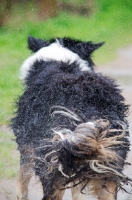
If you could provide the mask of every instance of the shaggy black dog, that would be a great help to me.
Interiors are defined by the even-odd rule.
[[[12,121],[12,126],[21,156],[17,196],[18,200],[28,199],[28,185],[33,171],[39,178],[43,187],[43,200],[62,200],[64,189],[68,187],[72,187],[73,200],[82,199],[81,193],[85,192],[86,188],[99,200],[113,200],[117,199],[117,192],[119,188],[122,188],[122,184],[128,183],[129,179],[122,172],[127,154],[130,144],[128,138],[128,125],[126,119],[128,108],[122,95],[120,90],[112,79],[105,77],[101,74],[94,71],[94,64],[91,58],[92,52],[100,47],[104,43],[94,44],[91,42],[84,42],[67,38],[59,38],[46,41],[29,37],[28,40],[29,49],[35,52],[23,64],[21,68],[21,77],[24,82],[25,90],[23,94],[17,102],[17,110],[16,115]]]

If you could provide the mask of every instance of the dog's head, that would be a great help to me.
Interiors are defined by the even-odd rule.
[[[29,48],[34,54],[27,59],[23,64],[21,68],[21,78],[25,80],[25,77],[26,79],[28,73],[34,64],[35,63],[40,61],[49,62],[58,62],[67,64],[69,66],[73,65],[72,66],[73,68],[77,67],[76,71],[93,71],[94,67],[94,64],[91,58],[91,56],[92,52],[100,47],[105,43],[103,42],[96,44],[91,43],[93,42],[81,42],[83,41],[67,38],[59,38],[47,40],[37,39],[29,35],[28,40],[28,46]],[[76,63],[76,65],[73,64]]]
[[[69,38],[59,38],[47,40],[38,39],[31,36],[29,36],[28,39],[28,45],[29,49],[33,51],[33,52],[37,52],[39,50],[44,47],[46,47],[52,44],[52,43],[56,43],[58,41],[61,46],[68,49],[73,52],[77,54],[83,59],[87,60],[88,58],[93,52],[94,51],[99,48],[105,43],[103,42],[95,44],[90,41],[86,42],[82,42],[81,40],[77,40]]]
[[[28,46],[31,51],[35,52],[39,51],[42,48],[49,46],[53,44],[57,44],[64,48],[65,49],[67,49],[73,53],[77,54],[81,59],[87,61],[88,63],[88,65],[92,70],[94,65],[91,59],[91,54],[97,49],[101,47],[104,43],[104,42],[99,43],[95,44],[90,41],[86,42],[82,42],[81,40],[77,40],[69,38],[59,38],[47,40],[37,39],[31,36],[29,36],[28,39]],[[57,48],[56,49],[57,51]],[[72,58],[72,55],[71,56]]]

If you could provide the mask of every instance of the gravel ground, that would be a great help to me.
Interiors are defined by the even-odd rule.
[[[123,95],[125,96],[127,104],[132,104],[132,46],[130,46],[124,49],[119,49],[117,52],[117,59],[112,62],[105,65],[98,68],[98,71],[100,71],[104,74],[112,77],[115,78],[120,85],[123,90]],[[0,180],[0,200],[15,200],[16,198],[16,191],[15,186],[16,188],[16,180],[12,179],[14,180]],[[41,198],[41,191],[40,186],[37,180],[33,179],[32,180],[29,187],[29,199],[32,200],[40,200]],[[121,200],[132,200],[132,195],[124,193],[120,191],[118,194],[118,199]],[[128,176],[132,178],[132,166],[129,166],[125,169],[124,173],[128,175]],[[130,109],[130,113],[129,120],[130,124],[131,142],[132,140],[132,106]],[[69,189],[65,194],[63,198],[63,200],[70,200],[71,198],[71,193]],[[131,147],[131,151],[128,156],[128,161],[132,163],[132,149]],[[130,185],[125,188],[129,191],[131,190]],[[92,198],[88,197],[87,195],[85,199],[87,199],[92,200]]]

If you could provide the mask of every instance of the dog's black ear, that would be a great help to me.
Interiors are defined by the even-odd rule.
[[[28,48],[34,52],[35,52],[42,48],[43,47],[45,47],[49,45],[49,42],[47,41],[43,41],[45,40],[35,38],[31,36],[28,36]]]
[[[94,51],[101,47],[105,42],[101,42],[96,44],[94,44],[91,42],[87,42],[86,44],[86,48],[87,50],[90,54]]]

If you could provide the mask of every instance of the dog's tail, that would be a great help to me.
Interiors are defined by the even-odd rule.
[[[111,125],[109,121],[105,119],[99,119],[101,120],[96,120],[91,122],[83,123],[78,124],[80,125],[76,125],[76,127],[74,131],[65,128],[55,129],[53,131],[55,135],[53,139],[53,140],[62,142],[62,145],[70,155],[72,155],[79,160],[85,160],[89,165],[89,166],[94,172],[99,173],[109,173],[109,172],[123,178],[125,176],[121,173],[122,169],[118,170],[120,167],[120,162],[122,159],[115,151],[120,145],[125,147],[127,142],[126,142],[122,139],[126,135],[127,129],[126,125],[122,122],[115,122],[117,123],[119,128],[117,129],[111,128]],[[63,111],[59,112],[60,111],[55,111],[54,114],[62,114],[66,116],[74,119],[79,122],[79,117],[68,110],[63,108]],[[60,166],[60,170],[63,174],[62,170],[63,166]],[[116,164],[118,166],[115,166],[115,162]]]

